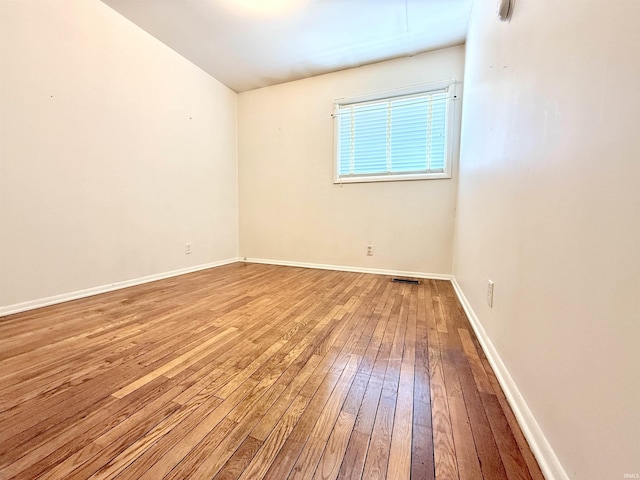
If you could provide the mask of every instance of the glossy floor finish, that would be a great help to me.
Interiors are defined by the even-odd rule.
[[[420,285],[396,284],[385,276],[238,263],[15,315],[0,319],[0,478],[41,479],[292,479],[539,479],[543,478],[448,281],[425,281]]]

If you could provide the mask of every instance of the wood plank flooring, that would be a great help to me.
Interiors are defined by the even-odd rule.
[[[213,479],[217,480],[434,479],[539,479],[543,477],[448,281],[425,280],[421,285],[396,284],[385,276],[238,263],[10,316],[0,319],[0,479]]]

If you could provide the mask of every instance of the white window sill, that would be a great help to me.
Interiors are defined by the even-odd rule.
[[[434,179],[450,179],[452,175],[446,172],[441,173],[417,174],[410,174],[404,175],[400,174],[390,175],[368,175],[338,178],[334,179],[334,184],[357,183],[382,182],[395,181],[431,180]]]

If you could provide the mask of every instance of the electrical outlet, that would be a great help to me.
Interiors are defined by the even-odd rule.
[[[488,280],[487,291],[487,295],[486,299],[489,306],[491,307],[493,306],[494,286],[494,282],[490,280]]]
[[[373,256],[373,247],[372,245],[368,245],[366,255],[369,256]]]
[[[191,247],[192,249],[191,243],[186,243],[185,246],[185,254],[191,254]]]

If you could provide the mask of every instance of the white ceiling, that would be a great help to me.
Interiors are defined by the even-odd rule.
[[[472,0],[101,0],[130,20],[232,89],[239,92],[352,67],[415,54],[465,42]]]

